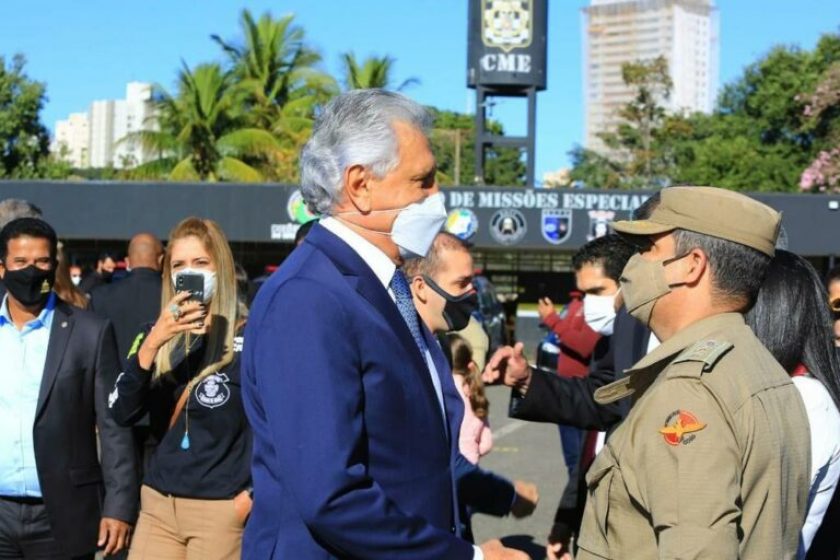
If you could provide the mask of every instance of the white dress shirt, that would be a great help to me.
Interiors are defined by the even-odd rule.
[[[835,490],[840,474],[840,414],[830,394],[820,381],[811,376],[792,376],[792,381],[799,391],[806,409],[810,427],[811,445],[811,482],[807,515],[801,534],[798,558],[804,558],[822,521]]]

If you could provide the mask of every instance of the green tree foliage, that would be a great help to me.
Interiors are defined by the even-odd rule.
[[[822,37],[813,51],[784,46],[775,47],[763,58],[747,67],[740,78],[723,89],[715,112],[711,115],[694,115],[687,120],[692,132],[679,142],[679,169],[675,179],[682,182],[716,185],[737,190],[762,191],[798,191],[802,172],[820,151],[830,143],[831,131],[838,126],[837,112],[830,110],[818,118],[810,118],[806,111],[806,106],[824,75],[834,63],[840,62],[840,35],[829,34]]]
[[[24,72],[26,62],[23,55],[16,54],[8,65],[4,57],[0,56],[0,178],[31,178],[57,175],[61,176],[61,166],[53,165],[48,156],[48,133],[38,117],[46,98],[45,93],[46,87],[43,83],[31,80]]]
[[[256,21],[247,9],[242,12],[240,23],[243,40],[241,44],[223,41],[217,34],[211,37],[229,57],[237,87],[244,92],[243,101],[248,107],[247,118],[251,126],[269,131],[277,138],[280,147],[268,178],[276,180],[298,181],[298,154],[311,133],[316,108],[338,93],[338,85],[333,77],[319,70],[317,66],[321,61],[320,53],[306,43],[304,29],[294,24],[292,14],[274,18],[267,12]]]
[[[668,70],[667,60],[662,56],[648,61],[642,61],[624,64],[622,68],[622,78],[625,84],[633,88],[635,94],[634,99],[621,108],[617,115],[623,120],[614,132],[601,133],[600,137],[622,165],[625,186],[632,187],[655,185],[665,183],[673,165],[664,141],[670,131],[666,110],[663,106],[670,98],[673,85]]]
[[[620,108],[617,115],[622,119],[615,130],[604,132],[598,135],[608,149],[608,154],[603,154],[576,146],[570,153],[573,165],[570,178],[587,186],[602,188],[651,188],[669,185],[676,172],[677,155],[674,148],[675,139],[684,137],[692,129],[681,117],[668,114],[664,105],[670,98],[673,85],[669,74],[667,61],[663,56],[650,60],[627,63],[622,66],[622,76],[624,83],[632,88],[634,95],[632,100]]]
[[[386,56],[379,57],[371,56],[359,62],[353,52],[342,53],[341,59],[343,67],[343,79],[346,90],[379,88],[380,89],[394,89],[399,92],[410,86],[419,84],[419,80],[413,77],[405,80],[397,87],[393,88],[393,69],[395,61],[392,57]]]
[[[264,169],[270,166],[279,148],[277,140],[269,131],[250,126],[242,97],[242,90],[236,87],[230,72],[226,72],[217,64],[201,64],[192,71],[185,65],[179,74],[177,94],[172,95],[159,85],[156,89],[156,104],[160,130],[139,132],[129,137],[143,143],[145,147],[158,153],[160,157],[131,171],[133,178],[165,176],[176,181],[207,180],[211,181],[224,180],[252,182],[265,180]]]
[[[431,137],[432,149],[437,161],[439,182],[443,185],[475,185],[476,172],[475,157],[475,137],[474,116],[450,111],[440,110],[429,106],[434,122]],[[521,151],[516,147],[488,149],[485,178],[485,184],[505,186],[525,186],[526,166],[522,160]],[[488,127],[492,133],[501,135],[504,131],[500,123],[489,120]],[[456,166],[456,160],[460,154],[460,164]],[[459,168],[459,177],[454,171]]]
[[[623,123],[602,137],[611,150],[607,156],[576,147],[571,153],[573,163],[572,178],[591,187],[613,188],[662,186],[669,184],[702,184],[749,191],[795,191],[819,175],[820,168],[829,173],[828,160],[839,155],[830,151],[840,146],[840,105],[831,92],[840,89],[840,70],[833,70],[840,61],[840,34],[828,34],[822,37],[813,51],[787,46],[777,46],[761,59],[746,67],[740,77],[723,88],[713,114],[667,114],[663,108],[668,89],[667,68],[655,63],[625,65],[623,78],[637,91],[634,100],[621,109]]]

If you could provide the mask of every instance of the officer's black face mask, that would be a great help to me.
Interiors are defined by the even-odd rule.
[[[446,302],[443,312],[443,317],[450,331],[458,331],[463,329],[468,325],[471,314],[478,308],[478,298],[476,292],[473,290],[457,296],[449,294],[438,285],[427,275],[423,275],[423,279],[429,286],[434,291],[446,300]]]
[[[55,281],[55,269],[45,270],[32,265],[16,270],[6,269],[2,281],[10,295],[22,305],[29,308],[43,305],[47,300]]]

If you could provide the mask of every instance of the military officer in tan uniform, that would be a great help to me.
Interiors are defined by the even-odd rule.
[[[809,429],[804,406],[788,376],[745,324],[741,313],[750,307],[773,253],[781,216],[770,208],[741,194],[710,187],[673,187],[661,190],[661,202],[647,220],[614,223],[615,230],[640,242],[640,253],[631,258],[620,279],[625,304],[631,315],[649,326],[663,343],[628,371],[625,378],[599,389],[594,397],[602,404],[629,397],[634,403],[626,420],[615,430],[589,470],[587,501],[576,559],[731,559],[762,560],[795,558],[809,491]],[[505,349],[491,359],[487,368],[501,368],[509,380],[528,367],[518,349]]]

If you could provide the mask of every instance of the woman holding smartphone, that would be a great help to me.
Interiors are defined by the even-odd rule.
[[[138,335],[130,351],[128,368],[120,375],[109,399],[109,409],[117,422],[128,427],[148,412],[153,436],[159,441],[147,464],[141,494],[141,509],[128,560],[156,560],[174,558],[239,559],[244,524],[251,507],[250,484],[251,435],[241,400],[240,361],[242,341],[237,332],[237,300],[234,263],[227,239],[216,222],[192,217],[181,222],[171,231],[163,267],[162,309],[156,324]]]

